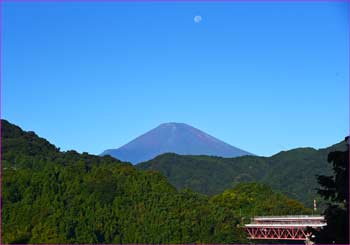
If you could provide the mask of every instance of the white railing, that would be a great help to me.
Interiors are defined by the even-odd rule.
[[[314,224],[310,223],[290,224],[277,223],[279,224],[246,224],[245,227],[322,227],[327,225],[326,223],[322,223]]]
[[[251,219],[254,220],[264,220],[285,219],[304,219],[311,220],[309,219],[316,220],[324,220],[324,216],[318,215],[287,215],[283,216],[257,216]]]

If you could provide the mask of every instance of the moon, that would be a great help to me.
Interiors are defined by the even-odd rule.
[[[202,16],[198,15],[194,17],[194,22],[196,23],[200,23],[202,20]]]

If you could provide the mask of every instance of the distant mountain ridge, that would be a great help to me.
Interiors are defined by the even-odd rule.
[[[346,144],[344,141],[326,148],[316,150],[310,147],[298,148],[287,151],[282,151],[270,157],[246,156],[232,158],[228,158],[205,156],[183,156],[175,154],[163,154],[149,161],[136,165],[139,169],[159,171],[168,178],[169,182],[179,189],[189,188],[197,192],[208,195],[215,195],[240,183],[245,182],[255,182],[264,183],[270,185],[273,189],[278,190],[292,198],[301,201],[308,207],[312,207],[314,198],[318,199],[316,192],[318,185],[316,175],[332,175],[332,168],[331,164],[327,162],[328,153],[337,150],[346,151]]]
[[[105,151],[100,155],[110,155],[120,160],[134,163],[134,164],[152,159],[157,156],[166,153],[175,153],[181,155],[205,155],[225,157],[235,157],[247,155],[252,155],[251,153],[230,145],[198,129],[184,123],[178,123],[172,122],[170,123],[164,123],[140,136],[123,146],[117,149],[110,149]]]

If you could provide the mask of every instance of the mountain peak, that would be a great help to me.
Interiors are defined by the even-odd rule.
[[[192,127],[189,125],[184,123],[174,122],[166,122],[168,123],[163,123],[158,126],[159,127],[175,127],[173,126],[178,127],[176,126],[180,127],[184,127],[182,126],[187,127]]]
[[[245,155],[250,155],[252,154],[230,145],[204,132],[185,123],[169,122],[161,124],[157,127],[140,136],[128,143],[117,149],[112,149],[104,151],[101,155],[110,155],[121,160],[137,163],[149,160],[163,153],[176,153],[182,155],[206,155],[226,157],[235,157]]]

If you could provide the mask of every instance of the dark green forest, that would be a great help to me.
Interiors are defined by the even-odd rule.
[[[141,163],[136,166],[140,169],[157,170],[164,174],[168,179],[170,183],[180,190],[184,188],[189,188],[197,192],[211,196],[222,192],[226,189],[231,188],[239,183],[246,182],[255,182],[264,183],[294,199],[298,200],[306,206],[312,208],[315,197],[320,205],[325,202],[317,193],[318,184],[316,176],[321,175],[332,175],[332,167],[327,161],[327,157],[330,152],[336,150],[346,150],[346,145],[344,141],[340,143],[325,149],[316,150],[312,148],[299,148],[287,151],[283,151],[270,157],[249,156],[245,156],[233,158],[227,158],[208,156],[186,156],[169,153],[161,155],[147,162]]]
[[[327,226],[323,229],[320,230],[311,228],[310,230],[314,235],[313,241],[318,244],[349,244],[349,137],[347,136],[344,141],[347,143],[347,151],[333,151],[328,156],[328,161],[332,166],[333,170],[333,174],[329,176],[321,175],[316,178],[320,186],[317,191],[327,202],[327,206],[324,212],[325,219],[327,222]]]
[[[62,152],[46,140],[37,136],[34,132],[24,132],[18,127],[2,119],[2,235],[3,243],[248,243],[241,226],[251,215],[311,213],[300,203],[272,190],[268,185],[253,183],[243,183],[212,197],[197,193],[187,188],[178,191],[160,172],[152,170],[140,170],[130,164],[121,162],[108,156],[101,157],[73,151]]]

